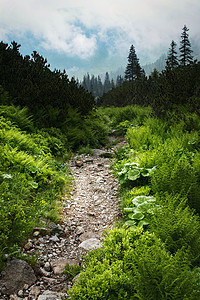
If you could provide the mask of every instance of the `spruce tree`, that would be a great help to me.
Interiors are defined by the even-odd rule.
[[[187,32],[190,30],[188,29],[185,24],[182,30],[184,30],[183,31],[181,35],[181,39],[180,46],[179,51],[180,49],[180,59],[179,59],[181,67],[182,66],[184,66],[193,62],[193,56],[190,54],[193,52],[191,48],[191,44],[189,40],[189,36]]]
[[[120,75],[117,76],[116,85],[117,87],[122,85],[123,81],[123,77]]]
[[[98,75],[97,81],[98,95],[99,96],[101,97],[103,94],[103,86],[100,76]]]
[[[104,82],[104,93],[107,93],[111,88],[111,84],[108,72],[106,72]]]
[[[125,72],[125,79],[131,82],[135,80],[136,78],[140,78],[142,75],[144,71],[141,68],[139,63],[139,59],[137,57],[134,46],[132,45],[131,44],[130,51],[128,57],[128,63]]]
[[[168,56],[166,62],[166,68],[169,69],[173,69],[179,65],[179,64],[177,56],[176,47],[177,44],[172,40],[171,44],[170,45],[171,47],[169,49]]]

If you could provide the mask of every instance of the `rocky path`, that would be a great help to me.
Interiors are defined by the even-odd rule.
[[[117,195],[118,187],[117,181],[113,176],[110,167],[110,159],[102,157],[104,150],[95,150],[93,156],[81,156],[70,161],[70,165],[74,179],[73,184],[73,188],[69,195],[64,197],[63,202],[64,206],[63,213],[63,222],[59,225],[50,222],[48,230],[40,228],[36,229],[33,236],[24,247],[24,252],[30,254],[38,253],[38,266],[34,269],[34,273],[28,274],[28,278],[34,277],[26,283],[23,278],[19,284],[19,273],[14,280],[15,276],[9,275],[9,270],[5,271],[1,274],[0,285],[1,294],[0,299],[11,299],[18,300],[22,299],[31,300],[65,299],[68,297],[67,293],[67,289],[71,287],[72,283],[66,281],[66,277],[62,273],[64,267],[66,263],[73,264],[80,264],[82,256],[88,251],[96,247],[101,247],[102,235],[106,228],[111,228],[120,215]],[[19,263],[14,260],[9,263],[12,274],[13,272],[14,264]],[[18,292],[14,293],[17,288]],[[24,270],[20,271],[24,274]],[[10,277],[12,281],[9,283]]]

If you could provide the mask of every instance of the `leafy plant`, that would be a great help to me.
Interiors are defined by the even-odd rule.
[[[174,254],[183,247],[190,257],[192,263],[195,265],[199,264],[200,260],[200,238],[199,234],[200,228],[200,220],[199,216],[194,214],[194,212],[188,207],[187,202],[187,198],[183,197],[179,194],[168,194],[166,193],[157,197],[157,202],[161,204],[160,208],[154,210],[149,227],[150,231],[155,233],[165,244],[167,249],[173,254]]]
[[[5,118],[9,120],[16,126],[23,130],[33,131],[33,117],[31,116],[27,107],[20,108],[20,106],[17,106],[17,107],[13,105],[9,106],[3,105],[5,106],[0,106],[0,115],[5,117]]]
[[[66,280],[70,281],[74,280],[72,279],[81,272],[82,268],[80,265],[70,265],[68,262],[66,265],[63,273],[66,275]]]
[[[151,190],[150,186],[146,185],[145,186],[135,187],[134,186],[131,190],[130,188],[122,189],[121,195],[122,201],[122,206],[123,208],[128,207],[132,207],[135,205],[132,203],[132,199],[138,196],[148,196],[150,194]]]
[[[72,300],[93,299],[153,299],[198,299],[200,291],[199,288],[199,275],[198,270],[191,270],[189,266],[189,261],[186,253],[182,249],[173,257],[165,248],[165,244],[160,241],[155,235],[148,232],[144,232],[138,228],[136,229],[124,227],[120,228],[116,228],[109,232],[104,240],[102,248],[91,251],[84,260],[85,270],[81,272],[77,282],[69,292]]]
[[[150,174],[154,172],[155,168],[156,167],[150,168],[143,168],[139,167],[139,163],[135,162],[125,161],[121,161],[115,168],[116,174],[121,185],[129,182],[130,181],[132,182],[137,180],[138,179],[143,179],[141,178],[149,177]]]
[[[85,146],[81,146],[78,151],[79,156],[80,155],[82,154],[89,155],[93,155],[94,151],[88,146],[83,147]]]
[[[128,129],[129,128],[133,126],[133,125],[130,121],[126,120],[124,121],[119,123],[116,127],[116,131],[115,135],[123,135],[123,137],[126,133]]]
[[[138,196],[133,199],[132,202],[134,206],[135,207],[132,207],[124,208],[124,212],[127,213],[128,213],[128,220],[124,223],[133,227],[137,227],[142,228],[146,225],[149,225],[150,220],[149,216],[150,216],[155,213],[154,212],[155,206],[154,202],[156,201],[156,198],[152,196]]]
[[[1,116],[0,121],[0,164],[1,168],[0,173],[0,256],[2,260],[5,252],[8,253],[12,252],[12,247],[21,243],[31,234],[34,227],[38,224],[41,217],[47,218],[53,221],[58,221],[60,218],[60,212],[61,204],[58,200],[62,195],[63,188],[69,189],[70,181],[69,170],[65,162],[56,160],[52,154],[53,150],[49,149],[50,141],[40,134],[33,133],[29,134],[21,131],[18,127],[14,126],[12,122]],[[60,143],[60,139],[56,138],[56,142]]]

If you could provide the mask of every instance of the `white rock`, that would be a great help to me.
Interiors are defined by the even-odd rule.
[[[56,236],[58,235],[53,235],[55,236],[50,237],[50,241],[57,242],[59,242],[60,241],[58,237]]]
[[[62,299],[64,295],[63,293],[59,293],[51,291],[45,291],[43,294],[38,297],[38,300],[57,300]]]
[[[19,290],[18,292],[18,296],[21,297],[23,297],[24,292],[22,291],[24,290]]]
[[[35,231],[33,234],[34,238],[35,237],[39,236],[40,232],[39,231]]]
[[[90,250],[97,248],[100,248],[102,245],[100,241],[98,239],[94,238],[89,238],[91,239],[88,239],[82,242],[79,246],[79,247],[89,251]]]
[[[76,233],[78,235],[82,234],[83,232],[84,234],[84,228],[80,226],[77,226]]]
[[[44,270],[48,272],[50,272],[51,268],[51,266],[49,262],[46,262],[44,266]]]

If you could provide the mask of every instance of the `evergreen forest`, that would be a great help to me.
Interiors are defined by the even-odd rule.
[[[13,256],[33,262],[34,257],[28,257],[21,252],[21,247],[33,233],[34,227],[40,226],[42,218],[57,223],[61,222],[62,196],[70,193],[73,179],[67,162],[74,154],[91,153],[91,149],[107,147],[109,135],[114,134],[116,139],[120,136],[125,137],[127,143],[122,147],[116,147],[112,159],[112,172],[119,182],[120,188],[118,192],[120,201],[121,219],[112,230],[106,232],[102,247],[91,251],[83,259],[81,273],[69,293],[72,300],[91,299],[128,299],[155,300],[200,299],[200,124],[200,62],[194,58],[188,32],[188,28],[184,25],[180,38],[179,49],[175,40],[170,43],[165,68],[161,73],[155,69],[148,78],[141,66],[134,45],[130,46],[124,77],[118,76],[116,83],[106,72],[104,81],[99,77],[85,75],[82,83],[68,77],[65,70],[51,70],[47,60],[35,51],[29,56],[23,56],[20,52],[20,45],[14,41],[9,45],[1,41],[0,46],[0,270],[4,267],[6,261]]]

